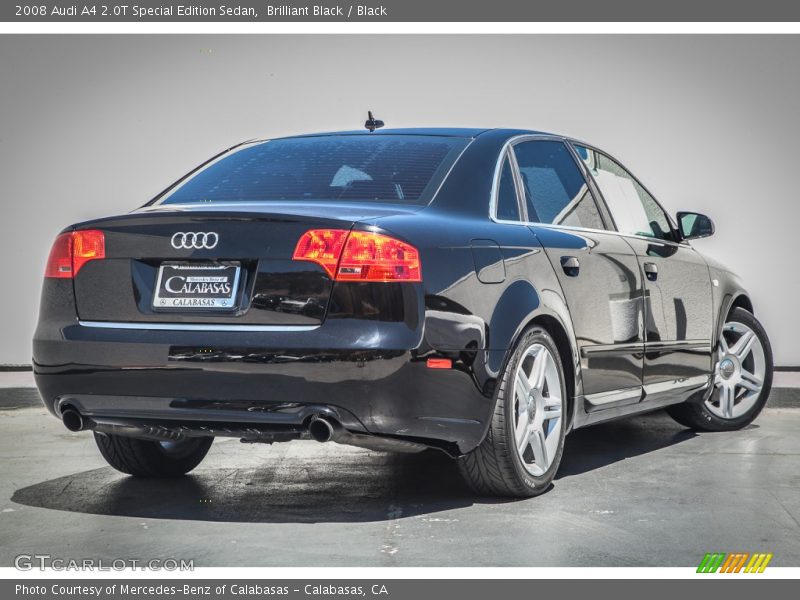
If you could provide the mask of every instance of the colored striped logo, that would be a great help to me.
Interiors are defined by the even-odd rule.
[[[773,553],[706,553],[697,569],[696,573],[763,573],[766,568],[773,557]]]

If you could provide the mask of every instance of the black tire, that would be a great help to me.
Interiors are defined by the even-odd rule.
[[[93,433],[96,443],[102,455],[110,466],[121,472],[135,476],[150,478],[166,478],[182,476],[195,468],[205,457],[213,441],[214,437],[190,438],[177,442],[162,442],[138,439],[131,437],[107,434]]]
[[[532,327],[521,335],[507,363],[495,395],[495,407],[490,425],[483,441],[476,449],[459,459],[458,463],[462,476],[473,491],[481,496],[528,497],[537,496],[548,489],[557,471],[563,452],[567,418],[567,391],[563,365],[555,343],[547,331],[540,327]],[[516,448],[514,428],[514,388],[513,383],[517,368],[527,348],[536,343],[545,346],[553,356],[559,375],[561,399],[560,438],[553,462],[541,476],[532,475],[524,465]]]
[[[754,405],[743,414],[735,418],[722,418],[711,412],[701,398],[692,400],[685,403],[671,406],[666,409],[668,414],[681,425],[700,431],[718,432],[739,430],[750,424],[760,414],[767,402],[771,390],[773,367],[773,359],[771,347],[765,330],[758,320],[749,312],[741,308],[734,308],[726,320],[726,323],[742,323],[751,329],[756,335],[763,348],[766,368],[762,389]]]

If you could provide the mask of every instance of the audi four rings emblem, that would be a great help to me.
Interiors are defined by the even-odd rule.
[[[215,232],[176,232],[171,239],[171,245],[177,249],[212,249],[217,246],[219,239],[219,235]]]

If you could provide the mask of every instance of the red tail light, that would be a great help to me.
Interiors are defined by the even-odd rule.
[[[310,230],[303,234],[297,244],[293,256],[293,260],[302,260],[314,262],[321,265],[332,279],[335,279],[336,270],[348,232],[344,230],[337,230],[327,229],[325,230]]]
[[[48,259],[45,272],[45,277],[50,278],[70,278],[73,276],[72,271],[72,233],[62,233],[56,238],[51,249]]]
[[[83,265],[89,261],[105,258],[105,243],[104,232],[97,230],[85,230],[73,232],[72,248],[73,266],[74,276],[77,275]]]
[[[85,230],[63,233],[57,237],[51,249],[45,271],[45,277],[52,278],[74,278],[85,263],[91,260],[101,259],[105,258],[105,245],[104,232],[97,230]]]
[[[293,256],[293,260],[304,260],[319,263],[335,281],[385,282],[394,281],[417,282],[421,281],[421,270],[418,250],[409,244],[388,236],[370,232],[327,229],[306,231],[299,240]]]

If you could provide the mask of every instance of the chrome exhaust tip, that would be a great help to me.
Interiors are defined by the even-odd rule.
[[[85,421],[78,411],[72,408],[68,408],[62,412],[62,422],[69,431],[75,432],[82,431],[85,427]]]
[[[314,417],[308,425],[308,431],[313,440],[320,442],[328,442],[334,439],[336,428],[326,417]]]

